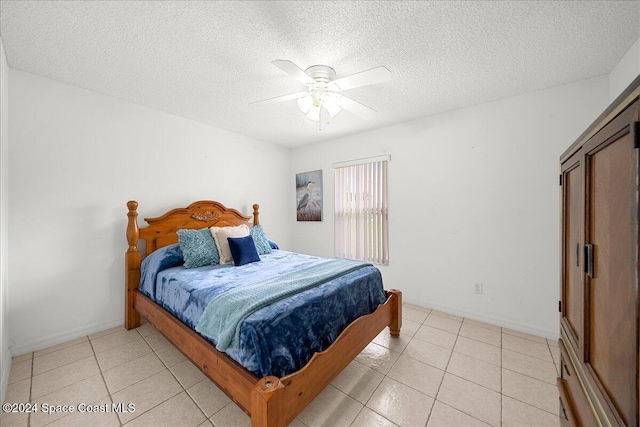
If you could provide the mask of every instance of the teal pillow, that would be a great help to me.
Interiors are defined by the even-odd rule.
[[[250,234],[252,237],[259,255],[268,254],[272,252],[272,250],[267,237],[263,230],[261,225],[257,225],[250,228]]]
[[[180,229],[177,231],[180,248],[183,254],[185,268],[192,268],[215,264],[219,264],[220,258],[216,245],[210,230],[207,228],[198,230],[186,229]]]

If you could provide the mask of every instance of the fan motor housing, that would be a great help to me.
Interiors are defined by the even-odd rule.
[[[336,80],[336,74],[334,69],[328,66],[322,65],[315,65],[308,67],[304,72],[318,82],[327,83]]]

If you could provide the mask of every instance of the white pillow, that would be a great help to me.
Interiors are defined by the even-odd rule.
[[[245,237],[249,235],[250,231],[248,225],[238,225],[240,226],[228,227],[211,227],[210,230],[216,244],[220,257],[220,264],[228,264],[233,262],[232,256],[227,238],[230,237]]]

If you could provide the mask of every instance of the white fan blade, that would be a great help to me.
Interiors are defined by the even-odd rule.
[[[292,62],[287,60],[275,60],[270,63],[289,74],[305,85],[311,84],[315,84],[317,82]]]
[[[332,81],[330,84],[335,86],[334,91],[338,92],[358,87],[384,82],[391,79],[391,73],[385,66],[382,66],[358,73]]]
[[[342,95],[337,100],[338,105],[342,108],[352,113],[357,115],[366,120],[370,120],[376,116],[377,111],[370,108],[350,98],[346,97]]]
[[[248,105],[252,106],[259,105],[259,104],[278,103],[297,99],[307,95],[307,92],[299,92],[286,95],[271,98],[253,102]]]

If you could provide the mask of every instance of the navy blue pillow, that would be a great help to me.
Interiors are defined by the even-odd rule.
[[[239,266],[254,262],[260,261],[260,259],[253,239],[251,235],[247,235],[249,236],[236,238],[231,237],[227,238],[235,266]]]
[[[279,247],[276,242],[273,241],[269,239],[268,238],[268,242],[271,248],[271,249],[278,250],[279,250]]]

